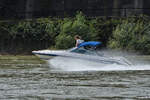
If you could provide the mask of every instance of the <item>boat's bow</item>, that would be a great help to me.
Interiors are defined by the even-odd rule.
[[[61,51],[47,50],[41,50],[37,51],[33,51],[31,52],[40,58],[45,60],[49,60],[50,59],[57,56],[59,56],[65,51]]]

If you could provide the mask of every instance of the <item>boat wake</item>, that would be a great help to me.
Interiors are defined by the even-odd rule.
[[[53,68],[54,70],[73,71],[118,71],[133,70],[150,70],[150,65],[148,64],[136,64],[136,65],[134,64],[129,66],[125,65],[111,64],[105,64],[98,62],[94,62],[81,59],[68,58],[62,57],[57,57],[55,58],[54,58],[48,61],[49,64],[51,68]]]

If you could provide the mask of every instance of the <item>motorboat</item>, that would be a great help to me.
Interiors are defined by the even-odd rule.
[[[82,43],[77,47],[72,48],[68,50],[45,50],[33,51],[31,52],[40,58],[45,60],[49,60],[55,57],[64,57],[76,59],[84,59],[84,60],[97,62],[105,64],[111,64],[126,65],[128,66],[132,64],[126,59],[122,57],[107,57],[102,53],[97,52],[97,46],[101,45],[103,43],[95,41],[90,41],[88,42],[84,42]]]

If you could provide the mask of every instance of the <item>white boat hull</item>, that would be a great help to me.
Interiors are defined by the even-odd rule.
[[[101,56],[89,55],[77,53],[75,53],[63,50],[64,51],[55,50],[57,51],[49,50],[42,50],[40,51],[33,51],[34,54],[40,58],[44,60],[48,60],[53,58],[56,57],[64,57],[68,58],[81,59],[89,61],[98,62],[102,64],[113,64],[126,65],[130,65],[132,64],[125,59],[121,58],[116,57],[118,58],[105,57]]]
[[[48,60],[54,58],[54,56],[50,56],[46,55],[35,54],[36,56],[44,60]]]

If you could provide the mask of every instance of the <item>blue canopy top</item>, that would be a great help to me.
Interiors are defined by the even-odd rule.
[[[90,41],[88,42],[84,42],[79,45],[78,48],[86,46],[96,46],[102,44],[101,42],[94,41]]]

